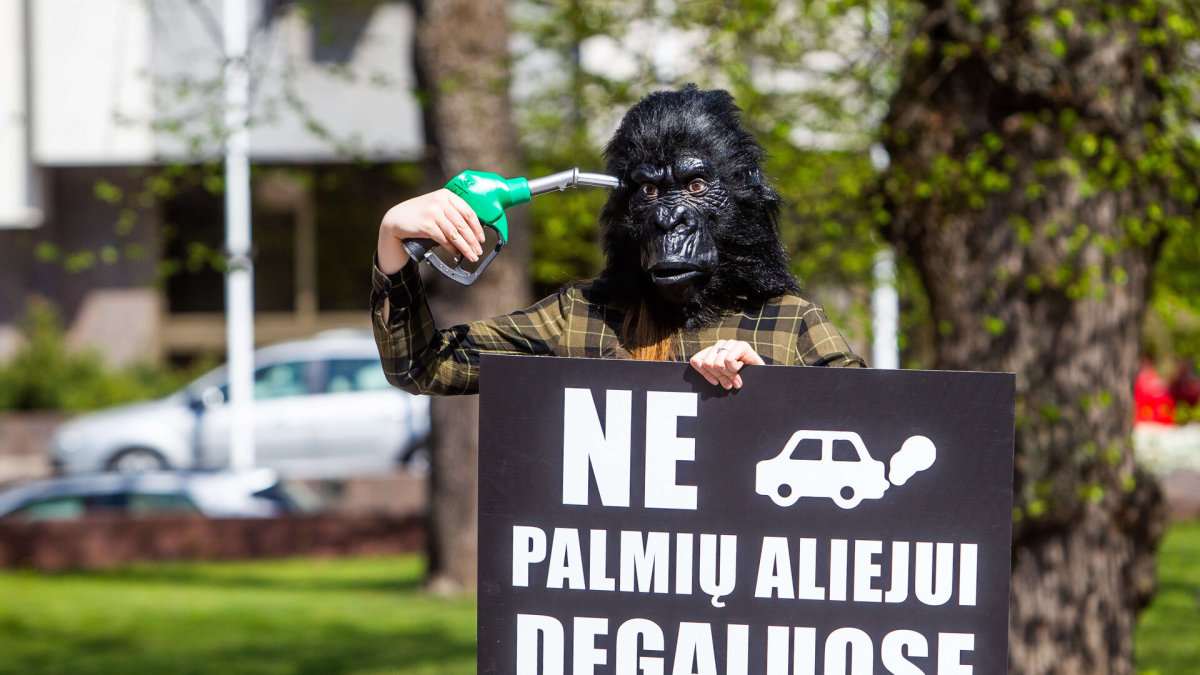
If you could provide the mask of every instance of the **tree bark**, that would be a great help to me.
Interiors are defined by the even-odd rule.
[[[886,145],[892,160],[883,184],[892,216],[887,236],[917,267],[932,305],[938,369],[1011,371],[1018,375],[1010,665],[1013,673],[1132,673],[1132,634],[1137,613],[1154,593],[1153,552],[1161,535],[1162,507],[1156,483],[1134,464],[1130,443],[1133,416],[1132,385],[1139,365],[1140,330],[1162,231],[1149,226],[1157,207],[1169,203],[1167,182],[1137,169],[1162,121],[1164,92],[1146,64],[1153,61],[1161,75],[1174,65],[1169,45],[1147,46],[1138,32],[1159,17],[1131,19],[1132,3],[1057,2],[963,3],[929,1],[887,120]]]
[[[490,171],[509,177],[519,175],[519,151],[509,100],[509,68],[507,3],[503,0],[423,0],[418,3],[417,64],[422,87],[430,97],[426,118],[427,137],[433,140],[443,181],[466,169]],[[436,398],[432,406],[433,438],[430,517],[429,586],[441,592],[471,591],[477,584],[477,517],[478,405],[476,396]],[[429,277],[433,311],[442,327],[511,311],[524,306],[528,299],[526,235],[520,212],[509,212],[510,241],[475,284],[466,288],[437,276]]]

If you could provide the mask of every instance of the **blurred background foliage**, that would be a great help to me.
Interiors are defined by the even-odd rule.
[[[11,360],[0,365],[0,410],[49,410],[82,411],[105,407],[129,401],[149,399],[164,396],[179,389],[214,363],[210,361],[198,362],[187,368],[177,368],[156,362],[142,362],[119,368],[109,367],[98,353],[86,350],[69,349],[59,314],[48,302],[33,300],[20,328],[23,339],[22,345]]]

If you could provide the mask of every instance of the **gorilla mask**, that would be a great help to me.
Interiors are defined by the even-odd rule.
[[[602,212],[606,266],[601,274],[620,299],[646,302],[662,325],[700,328],[723,312],[755,304],[798,288],[788,269],[788,260],[778,236],[779,196],[762,176],[763,147],[741,126],[740,112],[727,91],[701,91],[691,84],[679,91],[653,93],[629,109],[605,151],[608,173],[620,177],[623,185],[612,193]]]
[[[630,214],[635,223],[641,223],[644,235],[641,247],[641,267],[655,285],[663,298],[675,304],[684,304],[716,269],[718,260],[716,246],[712,238],[713,224],[708,221],[721,211],[727,200],[722,185],[715,180],[714,167],[704,159],[686,154],[665,165],[642,163],[631,171],[630,179],[638,188],[630,201]]]

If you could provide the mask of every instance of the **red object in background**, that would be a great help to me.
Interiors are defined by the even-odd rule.
[[[1148,361],[1144,361],[1135,381],[1134,387],[1135,423],[1150,422],[1165,424],[1174,424],[1175,403],[1171,395],[1166,380],[1160,376]]]

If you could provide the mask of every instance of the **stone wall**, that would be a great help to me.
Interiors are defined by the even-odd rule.
[[[47,571],[101,569],[139,561],[277,558],[300,555],[315,556],[400,554],[423,551],[426,539],[425,518],[417,516],[310,516],[267,519],[236,519],[170,518],[139,520],[100,518],[68,522],[0,523],[0,568],[26,568]]]

